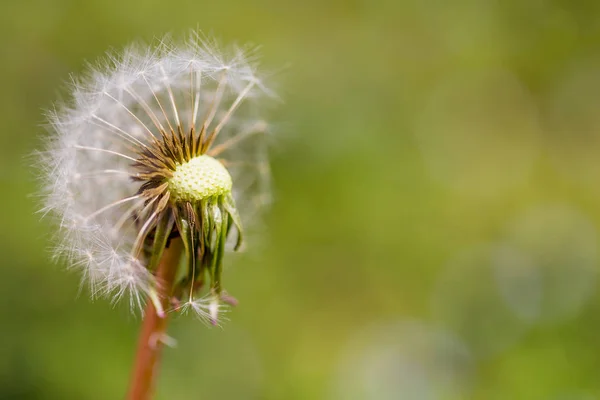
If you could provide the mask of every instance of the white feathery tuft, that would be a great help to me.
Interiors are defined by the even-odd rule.
[[[218,298],[212,295],[207,295],[201,298],[190,299],[179,306],[176,310],[182,312],[184,315],[191,311],[201,322],[219,327],[227,318],[223,317],[224,313],[228,312],[229,306],[225,304]]]

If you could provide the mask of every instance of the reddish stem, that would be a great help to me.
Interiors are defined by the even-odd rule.
[[[127,400],[148,400],[152,397],[154,385],[158,372],[161,352],[168,322],[168,317],[160,318],[153,303],[149,300],[145,308],[143,324],[141,329],[133,371],[127,396]],[[170,246],[164,252],[156,272],[156,278],[159,283],[157,291],[164,310],[170,309],[169,302],[177,269],[182,251],[182,240],[172,240]]]

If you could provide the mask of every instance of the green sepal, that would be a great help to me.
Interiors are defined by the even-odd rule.
[[[223,204],[224,208],[227,212],[231,218],[231,220],[235,226],[238,234],[236,243],[234,249],[237,251],[243,243],[243,230],[242,226],[241,219],[237,210],[234,199],[231,195],[227,195],[224,200]]]
[[[169,211],[164,211],[159,217],[155,231],[153,243],[148,265],[148,269],[151,271],[155,271],[162,256],[163,252],[166,247],[169,237],[173,228],[174,222],[173,213]]]
[[[214,252],[212,260],[211,273],[212,271],[211,290],[218,295],[220,295],[221,289],[221,283],[222,263],[224,254],[229,222],[229,215],[223,207],[223,201],[220,201],[220,204],[214,206],[213,211],[213,215],[219,215],[219,218],[214,217],[215,221],[215,237]]]
[[[198,262],[198,253],[199,241],[198,239],[199,225],[196,213],[191,203],[186,203],[182,206],[177,208],[176,218],[175,219],[185,250],[188,264],[187,271],[186,283],[189,287],[190,293],[193,292],[196,277],[200,272],[200,265]]]
[[[215,273],[216,261],[222,225],[222,214],[218,204],[215,203],[208,206],[208,217],[211,222],[212,227],[207,238],[207,242],[209,243],[210,255],[205,261],[207,262],[208,270],[211,281],[211,289],[216,288],[217,277]],[[214,233],[214,240],[213,237],[213,231]]]
[[[211,244],[210,242],[211,234],[213,228],[211,215],[209,211],[210,204],[209,203],[209,199],[203,199],[200,203],[202,224],[203,236],[205,243],[205,249],[209,249]]]

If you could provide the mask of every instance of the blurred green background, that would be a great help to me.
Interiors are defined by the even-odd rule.
[[[28,155],[41,145],[43,110],[51,107],[71,73],[77,74],[108,49],[171,32],[180,38],[195,26],[226,41],[262,43],[263,64],[272,69],[286,68],[275,79],[283,102],[270,116],[275,132],[273,163],[276,201],[266,220],[268,229],[261,245],[229,260],[225,275],[228,289],[242,302],[222,329],[206,327],[191,317],[174,319],[170,332],[179,346],[165,351],[157,399],[471,399],[600,400],[600,299],[597,289],[600,205],[600,2],[546,0],[474,1],[216,1],[3,1],[0,17],[0,188],[0,253],[3,257],[0,284],[0,399],[121,399],[126,389],[139,323],[124,307],[88,299],[85,291],[78,297],[79,276],[49,262],[48,247],[53,228],[37,214],[36,184]]]

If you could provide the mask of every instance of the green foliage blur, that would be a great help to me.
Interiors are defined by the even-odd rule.
[[[48,248],[54,228],[36,212],[39,206],[32,154],[45,136],[43,110],[66,95],[63,84],[108,50],[171,32],[178,39],[195,27],[224,40],[262,44],[263,66],[279,72],[273,77],[284,103],[274,104],[270,118],[275,132],[272,160],[276,202],[268,215],[262,243],[246,253],[226,259],[225,278],[228,290],[240,300],[223,329],[207,327],[190,316],[175,318],[169,331],[179,345],[165,350],[156,399],[372,399],[433,400],[459,399],[600,400],[600,299],[596,290],[600,217],[600,2],[545,0],[477,1],[473,0],[285,1],[24,0],[3,2],[0,17],[0,253],[2,257],[0,324],[0,399],[106,400],[123,398],[127,386],[140,318],[129,314],[126,304],[112,305],[109,300],[90,301],[85,287],[79,291],[79,276],[51,262]]]

